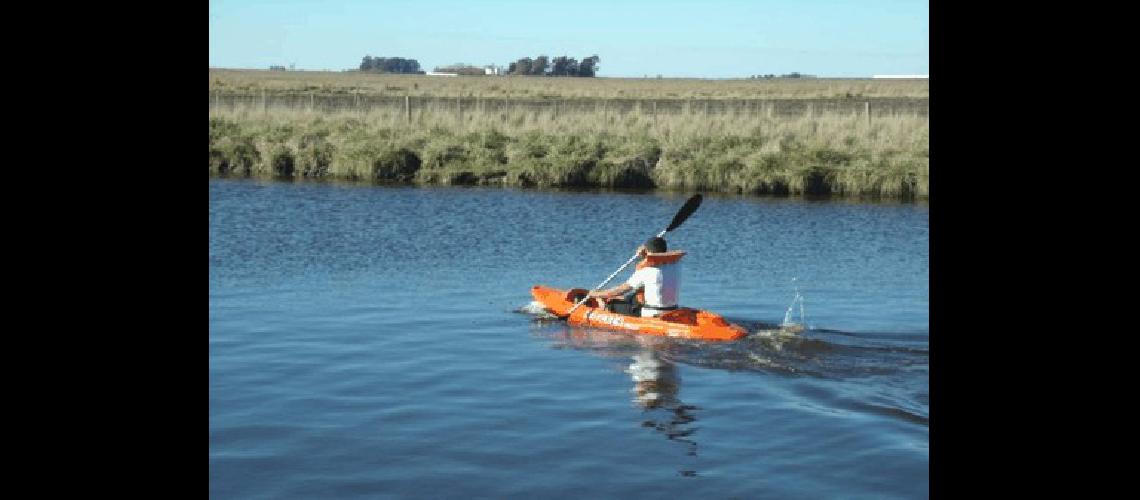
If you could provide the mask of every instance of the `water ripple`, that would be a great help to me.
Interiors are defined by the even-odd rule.
[[[210,497],[224,498],[452,497],[541,498],[573,495],[585,498],[714,498],[925,497],[927,484],[929,415],[925,207],[901,204],[847,204],[708,196],[698,213],[670,237],[670,245],[690,251],[682,301],[744,322],[757,335],[735,342],[714,344],[567,327],[562,321],[513,312],[525,308],[532,284],[592,286],[624,262],[635,245],[676,211],[685,194],[583,193],[497,189],[425,189],[211,180],[209,262]],[[808,329],[788,336],[778,328],[793,292],[792,276],[805,301]],[[608,221],[581,214],[616,214]]]

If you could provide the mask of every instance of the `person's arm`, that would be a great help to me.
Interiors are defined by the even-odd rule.
[[[635,286],[630,284],[627,280],[627,282],[607,290],[595,291],[588,292],[588,297],[600,297],[605,299],[609,299],[621,296],[630,291],[635,289]],[[644,258],[647,253],[647,250],[644,245],[638,246],[637,253],[638,257]],[[632,275],[629,281],[634,281],[634,277]]]
[[[590,297],[599,297],[609,299],[623,295],[634,288],[628,284],[624,283],[610,289],[598,291],[592,291],[587,295]]]

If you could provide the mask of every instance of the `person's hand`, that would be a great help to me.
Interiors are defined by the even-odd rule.
[[[640,258],[645,258],[648,252],[645,246],[643,245],[642,245],[638,247],[637,252],[637,256]]]

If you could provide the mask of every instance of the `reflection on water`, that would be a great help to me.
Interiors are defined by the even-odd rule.
[[[567,346],[588,351],[608,358],[627,357],[630,361],[624,370],[632,381],[631,402],[641,410],[641,427],[651,429],[670,441],[683,444],[685,456],[696,457],[698,445],[694,435],[699,428],[694,425],[698,419],[697,413],[701,408],[683,402],[679,396],[682,378],[677,363],[668,359],[668,351],[677,348],[674,340],[665,338],[626,334],[585,328],[567,326],[551,338],[555,346]],[[690,468],[684,468],[678,471],[681,476],[692,477],[698,474]],[[546,323],[550,320],[538,319],[538,324]]]
[[[651,428],[664,435],[667,439],[685,444],[689,456],[697,456],[697,442],[691,437],[698,429],[690,424],[697,420],[695,413],[698,407],[685,404],[678,397],[681,379],[677,366],[673,363],[660,357],[656,350],[649,346],[632,356],[632,362],[627,369],[634,383],[633,391],[634,395],[633,402],[644,410],[646,419],[642,423],[642,427]],[[683,470],[681,474],[687,476],[695,475],[695,471]]]
[[[677,426],[692,420],[693,406],[685,405],[678,397],[681,382],[677,364],[733,371],[749,371],[796,377],[802,376],[839,381],[879,376],[876,385],[886,388],[902,389],[906,395],[894,409],[904,412],[905,417],[894,411],[885,414],[925,423],[927,411],[925,400],[927,389],[925,372],[930,361],[925,337],[868,332],[852,333],[825,329],[805,330],[800,326],[791,328],[754,321],[730,319],[747,328],[752,334],[738,341],[712,343],[623,333],[564,325],[553,330],[555,344],[586,350],[605,357],[629,357],[631,361],[625,370],[633,381],[634,403],[645,411],[668,412],[674,420],[659,419],[652,426],[661,430],[671,439],[684,438]],[[558,319],[540,314],[534,317],[536,326],[559,324]]]
[[[659,358],[653,350],[649,348],[632,356],[633,361],[627,369],[635,385],[633,391],[635,395],[634,402],[643,408],[649,410],[664,407],[668,408],[676,403],[679,389],[680,377],[674,364]]]

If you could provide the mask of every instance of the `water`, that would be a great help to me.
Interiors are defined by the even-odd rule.
[[[680,295],[683,304],[719,312],[756,333],[738,342],[713,344],[580,329],[527,312],[532,284],[592,287],[625,262],[639,243],[666,226],[687,195],[531,191],[490,188],[404,188],[210,179],[209,296],[210,496],[220,498],[551,498],[926,498],[929,484],[928,293],[928,209],[921,204],[827,202],[706,195],[703,205],[682,227],[666,236],[671,248],[688,250]],[[798,294],[807,305],[806,330],[795,335],[778,329]]]

